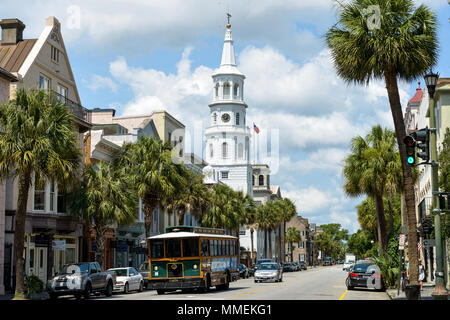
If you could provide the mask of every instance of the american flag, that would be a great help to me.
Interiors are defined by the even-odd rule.
[[[419,241],[417,245],[418,247],[419,252],[420,251],[422,247],[422,243],[420,242]]]
[[[256,123],[253,123],[254,131],[259,134],[259,130],[260,132],[259,128],[254,124]]]

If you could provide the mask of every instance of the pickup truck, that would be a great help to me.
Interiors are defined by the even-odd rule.
[[[81,263],[67,264],[62,267],[60,272],[55,275],[47,284],[47,291],[51,299],[55,299],[59,296],[66,295],[74,295],[78,300],[82,296],[88,300],[93,292],[98,292],[103,293],[107,296],[111,296],[116,282],[116,276],[115,272],[102,271],[100,265],[96,262],[79,262]]]

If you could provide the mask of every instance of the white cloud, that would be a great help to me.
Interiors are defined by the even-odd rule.
[[[320,210],[328,207],[329,203],[329,194],[314,187],[312,186],[302,189],[298,189],[282,190],[282,195],[292,200],[295,204],[297,208],[297,212],[301,214],[310,215],[316,213]]]
[[[118,85],[110,78],[109,77],[105,77],[95,74],[93,74],[90,80],[87,80],[83,79],[83,85],[91,90],[95,92],[99,89],[105,89],[103,88],[109,89],[115,93],[116,93],[118,89]]]

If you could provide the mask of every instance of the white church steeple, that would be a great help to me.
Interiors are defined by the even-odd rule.
[[[245,76],[237,69],[234,47],[231,30],[231,26],[229,22],[230,15],[228,15],[228,23],[226,29],[221,61],[219,68],[212,74],[213,82],[213,96],[210,105],[210,126],[205,130],[206,144],[206,160],[213,169],[216,175],[216,179],[228,185],[235,190],[241,190],[245,193],[252,194],[250,157],[249,153],[250,149],[250,129],[246,125],[246,111],[247,105],[244,101],[244,84]]]

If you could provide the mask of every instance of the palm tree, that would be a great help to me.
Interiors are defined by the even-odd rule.
[[[291,263],[293,260],[293,243],[297,243],[301,241],[302,241],[302,239],[300,231],[296,229],[297,228],[290,226],[292,227],[288,227],[285,237],[286,241],[289,245],[290,256],[291,258]]]
[[[402,166],[402,173],[407,213],[408,235],[408,246],[412,248],[417,247],[417,240],[414,190],[411,169],[406,161],[406,148],[403,141],[406,134],[397,82],[397,78],[407,81],[411,81],[420,77],[429,69],[436,64],[438,52],[438,41],[436,33],[437,21],[435,13],[423,4],[416,8],[413,0],[352,0],[348,3],[341,5],[341,11],[336,24],[327,31],[326,40],[330,48],[335,67],[339,76],[349,83],[364,84],[374,79],[381,79],[385,81],[399,149]],[[418,285],[418,261],[417,250],[410,250],[409,254],[411,277],[411,285]],[[368,7],[374,5],[379,7],[381,15],[379,23],[375,28],[368,22],[373,16]]]
[[[250,252],[251,263],[254,263],[253,250],[254,252],[254,241],[253,239],[254,231],[258,229],[258,225],[256,221],[256,205],[253,199],[250,195],[247,194],[244,198],[243,200],[245,209],[244,214],[241,218],[241,222],[245,227],[246,228],[250,230],[250,239],[251,243]]]
[[[395,140],[391,139],[393,134],[391,130],[387,129],[383,129],[378,125],[372,128],[371,132],[367,135],[365,139],[359,136],[352,139],[352,143],[351,148],[352,152],[345,160],[345,165],[343,170],[344,178],[344,190],[347,195],[352,196],[359,196],[362,194],[366,194],[375,200],[379,246],[381,254],[385,251],[387,247],[386,225],[384,211],[383,195],[384,195],[387,182],[388,168],[392,167],[398,158],[396,157]]]
[[[11,175],[18,180],[18,198],[15,218],[14,253],[16,275],[15,298],[24,299],[24,263],[23,256],[25,232],[25,222],[29,189],[32,184],[33,174],[36,180],[45,181],[56,181],[61,185],[76,180],[76,171],[81,159],[81,153],[79,147],[73,116],[63,104],[43,91],[28,91],[19,88],[14,99],[9,102],[0,105],[0,179]]]
[[[190,212],[198,221],[200,219],[202,211],[206,209],[208,205],[208,187],[203,182],[203,175],[194,172],[188,169],[183,165],[178,165],[182,179],[182,183],[175,191],[173,197],[169,198],[164,201],[164,206],[171,210],[173,210],[178,213],[179,221],[179,225],[184,224],[185,216],[186,212]]]
[[[294,203],[288,198],[284,198],[280,200],[280,202],[282,209],[280,215],[281,222],[279,228],[279,235],[280,233],[279,242],[279,255],[281,260],[283,258],[281,249],[283,245],[282,245],[285,240],[284,240],[282,236],[281,224],[282,222],[284,226],[283,229],[286,230],[286,223],[290,221],[297,213],[296,207]]]
[[[182,184],[183,180],[178,166],[172,162],[172,145],[168,142],[163,142],[153,137],[142,136],[134,143],[128,143],[123,145],[121,152],[115,162],[116,167],[124,168],[125,172],[130,176],[135,189],[138,195],[142,200],[142,209],[144,213],[145,235],[147,239],[151,225],[154,211],[162,201],[170,202],[170,198],[174,196],[175,192]]]
[[[267,249],[269,250],[268,254],[269,258],[272,258],[272,252],[271,233],[276,227],[280,222],[279,217],[277,214],[279,211],[279,206],[270,201],[260,206],[256,211],[255,217],[259,227],[261,229],[264,231],[264,251],[265,257],[267,257]]]
[[[223,228],[231,230],[235,230],[239,226],[239,222],[238,218],[234,214],[234,210],[235,206],[233,203],[234,191],[229,187],[225,185],[217,184],[212,188],[210,198],[210,203],[208,208],[202,216],[201,224],[206,227],[219,228]]]
[[[105,242],[105,235],[108,229],[112,227],[116,222],[119,225],[129,224],[135,222],[138,212],[137,204],[138,200],[136,194],[131,187],[130,177],[126,175],[123,170],[117,169],[110,163],[105,163],[103,160],[93,166],[90,164],[86,166],[81,187],[73,193],[78,200],[72,201],[72,214],[80,218],[91,222],[96,235],[96,247],[97,245],[96,259],[101,266],[105,266],[104,254]]]

